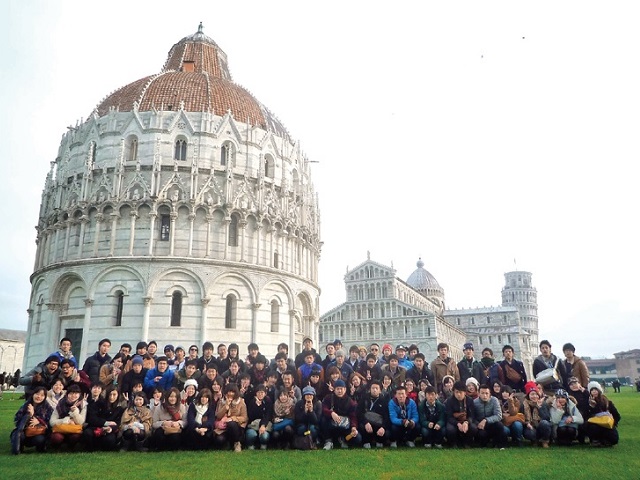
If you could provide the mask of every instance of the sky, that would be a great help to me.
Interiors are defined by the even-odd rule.
[[[152,2],[110,1],[102,8],[85,1],[7,0],[0,5],[0,128],[6,139],[0,159],[5,175],[5,201],[0,203],[5,233],[0,236],[0,328],[25,329],[35,253],[35,230],[44,180],[66,127],[86,117],[108,93],[139,78],[159,72],[173,43],[196,31],[199,23],[227,54],[234,81],[245,87],[280,118],[314,165],[312,178],[319,196],[323,245],[319,274],[321,314],[345,301],[344,273],[368,258],[396,268],[398,277],[406,281],[420,257],[444,289],[448,308],[500,305],[505,272],[517,269],[531,271],[538,293],[540,338],[549,338],[556,352],[568,340],[576,345],[576,354],[600,358],[640,346],[640,284],[638,167],[640,119],[640,30],[636,27],[640,6],[635,1],[495,2],[336,1]]]

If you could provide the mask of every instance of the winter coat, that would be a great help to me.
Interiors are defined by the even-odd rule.
[[[222,397],[218,403],[216,409],[216,420],[219,420],[226,416],[231,418],[231,421],[237,422],[240,427],[244,428],[247,426],[248,422],[247,408],[245,402],[242,398],[235,398],[230,404],[225,397]],[[215,429],[216,434],[220,434],[224,431]]]
[[[421,402],[418,408],[421,427],[427,429],[429,423],[439,424],[441,429],[444,429],[446,422],[446,408],[440,401],[436,400],[434,405],[430,405],[426,400]]]
[[[567,373],[567,376],[573,376],[577,378],[579,382],[582,387],[587,388],[588,384],[590,380],[589,372],[585,362],[580,358],[574,355],[573,365],[565,360],[565,369]]]
[[[402,426],[405,419],[413,421],[416,426],[419,422],[419,416],[416,403],[412,399],[407,399],[404,403],[404,405],[400,405],[396,398],[392,398],[388,403],[389,416],[391,424],[397,426]]]
[[[382,415],[383,421],[383,427],[385,430],[389,429],[391,424],[389,414],[388,400],[382,393],[376,398],[374,398],[369,395],[365,395],[360,401],[357,408],[359,421],[360,425],[366,425],[365,413],[369,411]]]
[[[524,392],[524,386],[527,381],[527,375],[523,363],[517,360],[513,359],[511,363],[504,360],[498,363],[502,371],[502,383],[509,386],[515,390],[522,392]],[[519,381],[510,379],[508,374],[509,370],[507,369],[511,369],[521,376]]]
[[[550,409],[550,419],[554,428],[565,426],[569,426],[573,428],[578,428],[578,425],[585,423],[583,417],[576,405],[570,400],[568,400],[564,408],[559,408],[555,400]],[[567,416],[571,416],[574,420],[569,424],[565,424],[564,421]]]
[[[431,362],[430,368],[434,376],[434,387],[435,385],[440,392],[442,389],[442,382],[445,376],[450,375],[457,381],[460,380],[460,374],[457,366],[453,358],[447,357],[446,361],[442,360],[440,356],[439,356]]]
[[[346,394],[341,398],[337,397],[335,393],[333,393],[326,396],[322,403],[322,414],[327,420],[332,420],[331,413],[334,412],[339,415],[348,417],[350,421],[350,428],[357,428],[358,424],[357,411],[357,404]]]
[[[311,425],[318,426],[322,415],[322,403],[314,397],[313,404],[313,409],[310,413],[305,411],[305,399],[296,402],[294,409],[294,420],[296,426],[303,425],[309,428]]]
[[[497,398],[491,396],[487,402],[483,402],[480,398],[475,399],[473,403],[474,405],[474,413],[476,424],[484,420],[488,423],[492,423],[501,422],[503,415],[501,405]]]
[[[144,434],[146,438],[151,434],[152,424],[152,415],[150,410],[146,406],[138,407],[133,406],[126,409],[123,414],[121,420],[119,432],[121,432],[132,427],[134,423],[140,423],[144,428]]]
[[[446,422],[456,427],[458,423],[464,423],[465,420],[470,424],[475,422],[475,411],[473,402],[475,401],[466,395],[463,401],[460,401],[453,395],[446,401],[445,406]]]
[[[85,362],[82,369],[88,376],[92,383],[97,383],[100,379],[100,370],[103,365],[107,363],[111,362],[112,358],[106,353],[103,358],[99,352],[95,352],[92,356],[88,357]]]
[[[153,410],[152,422],[153,420],[152,426],[154,431],[162,427],[164,421],[177,421],[173,417],[164,407],[162,403]],[[178,406],[181,419],[177,420],[183,430],[186,425],[186,405],[179,403]]]
[[[145,392],[148,392],[149,396],[152,391],[155,387],[159,387],[165,390],[169,390],[173,386],[174,372],[168,369],[163,373],[160,372],[156,366],[147,372],[144,382],[144,386]],[[157,377],[160,376],[161,378],[157,383],[154,378]]]

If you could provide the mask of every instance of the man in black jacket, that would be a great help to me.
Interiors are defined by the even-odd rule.
[[[361,400],[358,406],[358,421],[363,440],[363,448],[367,449],[371,448],[371,444],[375,442],[376,447],[381,448],[389,438],[390,434],[390,425],[388,403],[385,398],[381,393],[382,387],[379,380],[372,380],[370,384],[369,394],[364,396]]]
[[[106,338],[99,341],[99,348],[97,352],[86,360],[82,369],[90,379],[92,383],[99,383],[99,376],[100,368],[106,363],[111,362],[111,357],[107,354],[111,346],[111,341]]]

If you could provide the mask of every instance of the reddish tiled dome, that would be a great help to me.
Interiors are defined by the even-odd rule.
[[[160,110],[178,110],[183,101],[185,111],[210,111],[216,115],[224,116],[229,110],[236,120],[249,123],[284,136],[288,136],[285,128],[273,114],[244,88],[234,83],[228,68],[226,55],[211,38],[202,33],[202,24],[197,32],[184,38],[172,47],[161,72],[135,81],[117,90],[102,101],[96,108],[98,115],[105,115],[112,106],[120,111],[131,111],[137,101],[139,111]]]

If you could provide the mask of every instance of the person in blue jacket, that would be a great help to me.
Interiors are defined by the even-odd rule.
[[[159,387],[164,391],[168,390],[173,386],[174,372],[168,368],[168,358],[163,356],[157,359],[156,363],[156,367],[149,369],[144,380],[144,388],[146,393],[151,396],[154,388]]]
[[[419,432],[419,416],[417,406],[415,402],[407,397],[406,389],[402,384],[396,388],[395,397],[390,400],[388,405],[391,424],[391,435],[392,441],[390,446],[397,449],[397,441],[405,442],[406,446],[411,448],[415,447],[415,440]]]

